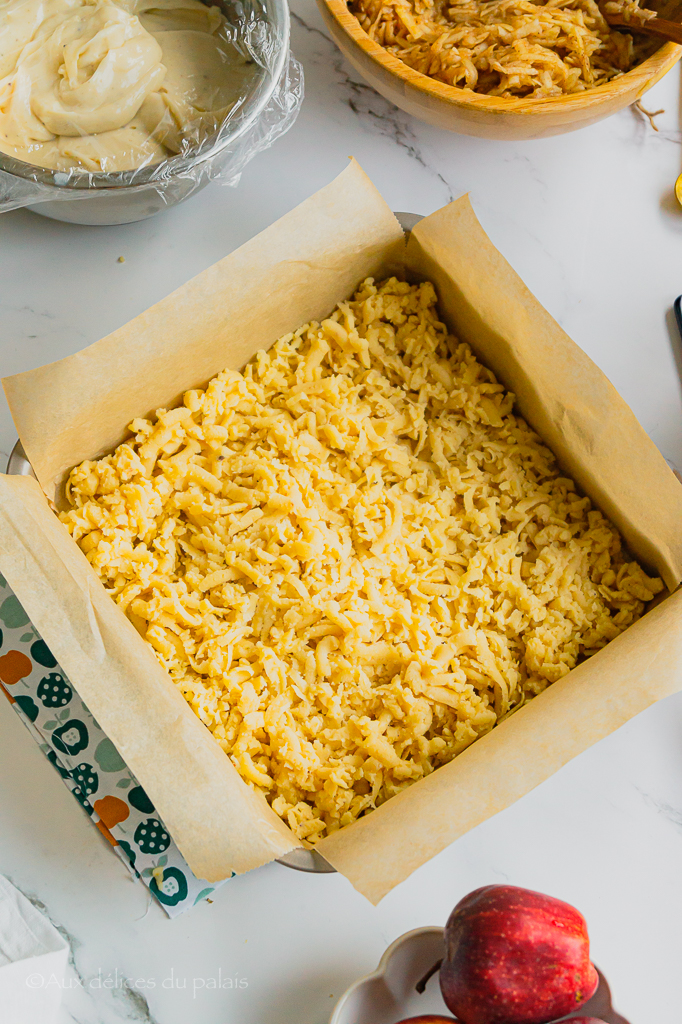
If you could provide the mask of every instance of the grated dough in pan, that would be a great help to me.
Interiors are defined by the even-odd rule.
[[[225,370],[202,391],[188,391],[181,407],[132,422],[132,437],[111,455],[73,469],[67,489],[73,508],[60,517],[116,600],[248,784],[260,790],[298,837],[313,841],[352,821],[454,757],[503,718],[612,639],[643,613],[645,603],[663,588],[623,552],[618,532],[560,472],[551,453],[513,409],[514,398],[439,321],[433,285],[369,279],[325,321],[306,325],[253,357],[242,372]]]

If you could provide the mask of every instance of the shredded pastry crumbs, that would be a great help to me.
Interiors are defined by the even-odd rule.
[[[540,98],[575,93],[604,84],[633,67],[653,49],[650,41],[634,45],[632,35],[611,29],[603,13],[638,26],[656,14],[639,7],[639,0],[606,0],[600,7],[595,0],[448,0],[351,0],[349,7],[369,36],[413,69],[445,83],[494,96]]]
[[[59,516],[108,588],[248,784],[260,790],[297,836],[312,842],[352,821],[453,758],[498,722],[624,630],[663,586],[625,556],[616,529],[561,475],[551,453],[513,409],[514,399],[438,319],[434,287],[368,279],[322,323],[310,323],[253,357],[242,372],[223,371],[202,391],[188,391],[181,407],[131,423],[132,438],[109,456],[74,468],[67,486],[72,509]]]

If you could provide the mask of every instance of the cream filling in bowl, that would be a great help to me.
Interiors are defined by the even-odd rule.
[[[233,40],[231,29],[220,10],[191,0],[0,0],[0,151],[25,162],[54,170],[121,171],[159,163],[174,153],[190,151],[216,130],[247,91],[259,69]]]

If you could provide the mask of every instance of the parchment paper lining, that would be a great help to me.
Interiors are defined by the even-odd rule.
[[[369,273],[378,278],[391,273],[435,282],[446,323],[517,394],[518,408],[555,452],[564,468],[619,528],[634,555],[673,589],[682,577],[682,489],[660,454],[608,380],[538,303],[486,237],[465,197],[420,222],[406,247],[400,225],[355,161],[333,182],[261,234],[114,333],[68,359],[6,379],[4,385],[21,440],[46,495],[61,504],[61,487],[70,468],[86,458],[98,458],[123,440],[129,420],[175,404],[186,389],[201,386],[224,367],[240,368],[254,352],[309,320],[322,318]],[[245,786],[227,757],[187,705],[151,651],[106,592],[87,561],[55,517],[36,482],[26,478],[0,477],[0,567],[81,696],[148,793],[194,872],[210,881],[258,866],[300,844],[262,798]],[[682,596],[673,594],[604,649],[448,764],[357,822],[323,840],[316,848],[373,902],[460,835],[518,799],[569,760],[658,699],[682,689]]]

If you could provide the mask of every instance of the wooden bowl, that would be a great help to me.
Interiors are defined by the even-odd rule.
[[[351,64],[376,91],[400,108],[429,124],[462,134],[492,139],[513,140],[537,139],[567,132],[592,124],[634,103],[666,73],[682,57],[682,46],[667,42],[645,61],[629,72],[608,83],[581,93],[541,99],[508,98],[488,96],[445,84],[414,70],[370,38],[347,8],[345,0],[316,0],[331,35]]]

